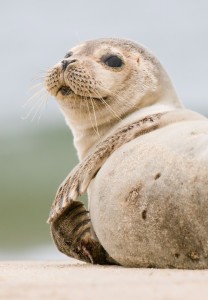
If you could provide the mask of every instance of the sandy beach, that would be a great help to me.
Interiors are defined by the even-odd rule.
[[[65,261],[44,261],[40,262],[30,261],[26,261],[0,262],[0,299],[5,300],[10,299],[15,300],[46,299],[56,299],[60,300],[71,299],[77,300],[82,299],[120,299],[161,300],[208,299],[208,270],[195,271],[185,270],[169,270],[125,268],[114,266],[103,266],[84,264],[78,262],[74,260],[67,260]]]

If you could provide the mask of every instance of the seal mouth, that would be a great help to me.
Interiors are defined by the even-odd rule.
[[[61,89],[58,90],[57,95],[59,91],[60,92],[62,92],[60,93],[64,96],[67,96],[71,94],[74,94],[71,88],[67,86],[63,86],[59,88]]]
[[[92,97],[85,96],[79,95],[75,93],[74,92],[69,86],[61,86],[57,92],[58,95],[59,92],[64,96],[74,95],[84,99],[90,99],[103,101],[101,100],[107,100],[108,97],[107,96],[105,97],[100,98]]]

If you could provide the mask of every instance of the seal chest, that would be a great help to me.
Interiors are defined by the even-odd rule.
[[[208,244],[207,240],[208,228],[208,120],[199,114],[186,110],[180,102],[167,74],[155,56],[145,48],[130,41],[117,39],[102,39],[88,42],[74,48],[56,65],[46,75],[46,88],[57,100],[68,125],[72,131],[80,162],[69,174],[59,188],[49,216],[53,237],[58,248],[67,255],[92,263],[116,263],[124,266],[137,267],[177,268],[200,269],[208,267]],[[80,203],[78,197],[87,191],[89,198],[89,213]]]

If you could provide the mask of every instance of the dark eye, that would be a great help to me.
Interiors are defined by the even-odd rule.
[[[107,66],[115,68],[121,67],[123,65],[123,61],[117,56],[115,55],[111,55],[104,59],[104,62]]]
[[[73,52],[69,51],[71,52],[65,53],[67,54],[63,57],[66,58],[67,58],[73,55]]]

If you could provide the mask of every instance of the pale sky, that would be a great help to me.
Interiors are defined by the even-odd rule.
[[[1,54],[0,58],[1,66],[0,70],[1,96],[0,124],[14,129],[27,127],[27,122],[22,122],[20,118],[23,114],[22,105],[27,99],[29,88],[34,85],[33,79],[37,76],[43,76],[45,71],[63,57],[69,48],[85,40],[102,37],[118,37],[131,39],[143,44],[156,54],[165,67],[171,77],[180,97],[187,107],[208,114],[207,80],[208,60],[207,56],[208,50],[208,0],[176,0],[172,1],[162,0],[139,0],[115,1],[109,0],[101,1],[91,0],[85,1],[78,0],[74,1],[68,0],[51,1],[47,0],[5,0],[0,2],[0,22]],[[50,99],[45,112],[42,117],[41,122],[56,122],[62,119],[54,100]]]

